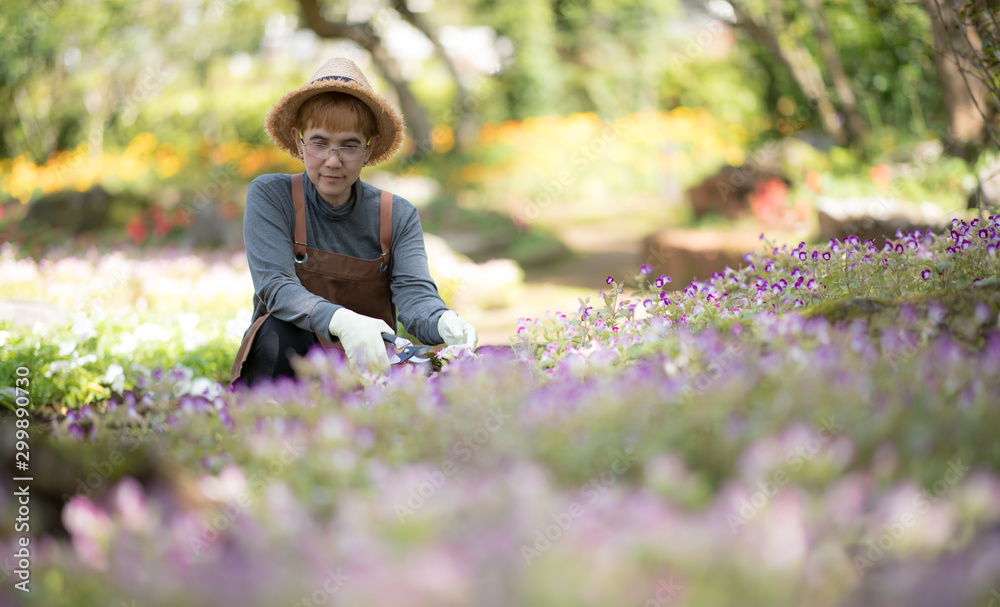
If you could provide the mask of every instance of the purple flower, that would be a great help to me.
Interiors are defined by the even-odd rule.
[[[831,258],[831,253],[829,252],[824,252],[822,255],[823,260],[825,261],[829,261]]]
[[[988,234],[987,230],[983,229],[980,229],[978,233],[980,237],[980,238],[984,240],[988,238]]]
[[[806,261],[808,258],[807,253],[804,251],[800,251],[798,256],[801,262],[802,261]]]
[[[614,280],[612,276],[608,276],[608,277],[606,280],[606,284],[610,285],[614,283]]]
[[[787,287],[787,283],[788,284],[786,279],[782,278],[779,282],[778,284],[780,284],[782,288],[783,289]]]
[[[780,284],[774,283],[776,284],[771,285],[771,289],[774,293],[778,294],[783,292],[783,290]]]
[[[765,266],[764,269],[765,272],[770,272],[774,269],[774,265],[773,262],[768,261]]]
[[[811,255],[811,257],[814,261],[815,260],[819,259],[819,252],[816,250],[814,250]]]
[[[648,264],[642,264],[640,267],[640,274],[644,276],[645,276],[651,273],[652,269],[652,267]]]
[[[850,235],[845,239],[845,243],[851,246],[855,246],[855,247],[860,245],[860,239],[854,235]]]
[[[795,267],[791,273],[791,277],[796,278],[796,277],[800,277],[802,274],[800,269],[801,268]]]
[[[931,271],[928,269],[926,269],[921,272],[921,276],[924,281],[925,279],[925,281],[929,279],[931,275]]]
[[[814,279],[810,279],[806,285],[806,286],[809,290],[813,291],[817,290],[818,286],[816,280]]]
[[[991,256],[996,256],[997,254],[997,246],[993,244],[991,244],[987,246],[987,253]]]
[[[901,254],[904,252],[904,248],[902,244],[897,244],[895,247],[895,251],[897,254]]]

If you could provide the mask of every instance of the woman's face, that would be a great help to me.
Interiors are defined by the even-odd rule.
[[[377,143],[378,137],[373,137],[370,142],[359,131],[345,131],[331,132],[319,127],[311,127],[303,131],[294,128],[294,136],[298,142],[300,154],[304,162],[307,175],[316,188],[321,198],[333,206],[343,205],[349,200],[352,186],[358,179],[373,146]],[[356,160],[342,161],[339,153],[334,153],[327,159],[317,158],[312,155],[320,151],[315,144],[337,148],[367,148]]]

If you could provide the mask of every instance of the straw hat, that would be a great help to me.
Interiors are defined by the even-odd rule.
[[[305,101],[318,94],[328,92],[339,92],[349,94],[359,99],[369,107],[376,118],[379,140],[372,150],[367,164],[375,164],[389,159],[398,149],[402,143],[404,126],[402,116],[387,100],[375,93],[366,78],[354,62],[346,58],[336,57],[326,62],[310,79],[306,84],[283,95],[268,112],[265,125],[267,133],[277,146],[297,160],[301,159],[298,150],[296,141],[292,134],[298,110]]]

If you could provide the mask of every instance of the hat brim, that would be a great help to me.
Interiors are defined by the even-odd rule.
[[[268,111],[265,122],[266,132],[278,147],[297,160],[301,159],[295,139],[292,134],[298,112],[302,104],[310,98],[321,93],[332,92],[346,93],[359,99],[371,110],[376,120],[379,139],[372,150],[367,163],[371,165],[389,160],[400,148],[404,135],[404,122],[402,116],[388,101],[353,81],[335,80],[323,80],[310,83],[283,95]]]

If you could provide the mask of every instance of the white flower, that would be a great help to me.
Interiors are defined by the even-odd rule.
[[[49,368],[45,373],[45,377],[51,377],[55,373],[65,374],[67,372],[71,369],[71,365],[69,361],[61,360],[50,363]]]
[[[196,313],[185,313],[180,316],[179,323],[182,333],[186,334],[194,331],[199,323],[201,317]]]
[[[170,333],[160,326],[154,323],[144,323],[136,328],[132,333],[139,342],[148,341],[158,341],[165,342],[170,340]]]
[[[226,335],[234,337],[241,338],[244,334],[251,324],[253,311],[249,308],[241,308],[238,312],[235,318],[227,322],[225,330]]]
[[[183,334],[181,339],[184,350],[189,351],[197,349],[208,344],[209,340],[207,336],[200,331],[196,331]]]
[[[69,341],[59,342],[59,350],[58,357],[65,357],[71,354],[75,349],[78,343],[70,339]]]
[[[112,352],[117,355],[131,355],[136,349],[139,341],[133,333],[127,333],[120,336],[119,343],[112,348]]]
[[[71,330],[74,335],[78,335],[82,340],[86,340],[96,336],[97,334],[95,323],[84,313],[78,312],[72,315],[73,325]]]
[[[125,379],[124,371],[123,367],[117,364],[113,363],[108,368],[102,380],[103,383],[111,387],[111,389],[117,392],[123,392]]]
[[[9,332],[7,331],[0,331],[0,346],[5,346],[7,342],[7,340],[9,336]]]
[[[222,393],[222,388],[218,383],[204,377],[197,377],[190,384],[189,394],[195,396],[202,396],[210,400]]]

